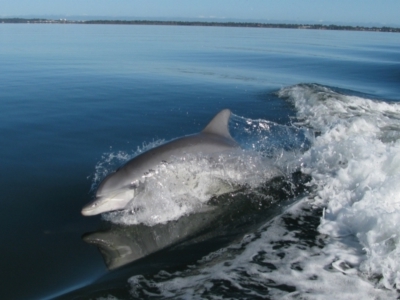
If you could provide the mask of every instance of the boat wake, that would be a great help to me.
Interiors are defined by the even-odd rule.
[[[206,213],[222,203],[237,200],[263,204],[268,199],[269,206],[293,203],[271,215],[262,210],[252,215],[260,217],[257,229],[248,229],[244,238],[205,256],[201,260],[182,271],[162,271],[152,275],[135,275],[129,279],[132,297],[225,298],[261,298],[354,299],[384,299],[398,297],[400,285],[400,185],[400,107],[397,103],[379,100],[352,92],[314,84],[300,84],[280,89],[275,95],[292,104],[297,114],[291,125],[282,125],[264,120],[252,120],[233,114],[230,123],[231,134],[240,144],[243,150],[212,162],[203,157],[190,157],[174,161],[156,175],[143,195],[129,210],[104,214],[105,220],[120,224],[144,224],[148,226],[158,226],[193,214]],[[95,178],[100,176],[100,170],[114,168],[116,162],[123,163],[132,156],[110,153],[99,163]],[[300,174],[303,189],[294,193],[286,192],[279,194],[279,190],[296,190],[300,185],[295,182],[293,174]],[[267,188],[277,179],[280,183],[274,194]]]

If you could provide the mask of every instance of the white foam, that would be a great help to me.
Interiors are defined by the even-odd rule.
[[[105,219],[114,223],[129,225],[142,223],[150,226],[178,219],[183,216],[200,210],[209,209],[206,202],[213,197],[237,190],[243,187],[253,188],[282,173],[272,165],[271,160],[256,154],[243,151],[233,153],[220,155],[218,159],[212,160],[204,156],[187,155],[182,158],[172,158],[167,164],[159,166],[146,180],[144,187],[125,210],[107,213],[103,215]]]
[[[400,104],[390,103],[354,96],[343,95],[328,88],[315,85],[299,85],[283,89],[278,93],[282,97],[287,97],[296,107],[301,124],[309,126],[320,132],[313,146],[303,157],[304,171],[312,175],[314,184],[318,187],[315,201],[326,206],[319,231],[334,237],[355,236],[366,251],[366,258],[360,265],[359,269],[364,277],[374,281],[379,288],[400,289],[400,162]],[[337,250],[333,245],[329,250],[333,252]]]

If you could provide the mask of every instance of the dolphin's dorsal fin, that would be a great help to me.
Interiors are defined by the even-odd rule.
[[[227,138],[232,139],[232,138],[229,132],[228,125],[229,120],[231,113],[232,112],[228,109],[224,109],[217,114],[202,131],[204,133],[210,133],[215,134],[226,137]]]

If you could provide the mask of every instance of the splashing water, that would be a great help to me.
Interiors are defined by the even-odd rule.
[[[211,198],[237,190],[245,188],[251,190],[278,176],[286,176],[299,168],[295,157],[304,151],[310,144],[311,135],[310,131],[277,124],[263,120],[253,120],[234,115],[230,119],[231,131],[234,137],[242,145],[242,150],[228,153],[222,153],[216,158],[211,159],[207,156],[197,155],[187,155],[183,157],[174,157],[166,164],[162,164],[147,177],[144,187],[130,203],[126,209],[103,214],[103,218],[114,223],[127,225],[140,224],[153,225],[179,219],[182,216],[199,211],[212,208],[207,204]],[[96,186],[101,178],[121,164],[126,162],[133,157],[155,146],[160,145],[163,141],[156,141],[137,150],[133,156],[123,153],[106,153],[97,165],[92,186]]]
[[[316,85],[300,85],[279,90],[279,96],[286,98],[296,107],[301,124],[309,126],[320,133],[311,149],[302,158],[305,166],[302,170],[313,176],[313,183],[319,187],[314,200],[316,204],[327,205],[319,228],[320,232],[334,237],[355,236],[366,252],[366,258],[361,264],[359,269],[366,278],[376,281],[377,286],[397,290],[400,286],[400,206],[400,132],[400,104],[390,103],[363,98],[359,96],[345,95],[328,88]]]

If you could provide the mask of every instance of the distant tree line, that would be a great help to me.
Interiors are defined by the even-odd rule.
[[[0,22],[3,23],[38,23],[46,23],[44,22],[49,21],[51,20],[43,19],[34,19],[16,18],[0,18]]]
[[[324,30],[336,30],[359,31],[395,32],[400,32],[400,28],[392,27],[369,27],[357,26],[335,25],[307,24],[285,24],[263,23],[241,22],[218,22],[196,21],[160,21],[138,20],[87,20],[80,21],[61,19],[56,20],[35,18],[34,19],[16,18],[0,18],[0,23],[26,23],[69,24],[98,24],[131,25],[159,25],[182,26],[198,26],[231,27],[269,28],[305,29]]]

